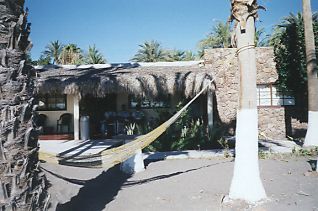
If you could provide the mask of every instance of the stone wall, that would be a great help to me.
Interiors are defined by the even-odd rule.
[[[204,58],[206,67],[210,68],[213,73],[213,77],[215,78],[215,89],[218,115],[220,119],[223,123],[229,123],[235,118],[236,114],[236,110],[238,99],[238,93],[239,85],[238,83],[239,75],[237,58],[235,55],[237,49],[226,48],[228,49],[222,48],[218,49],[212,49],[206,50]]]
[[[217,49],[210,49],[206,50],[204,55],[205,65],[212,70],[215,80],[217,108],[218,116],[220,121],[226,124],[230,124],[236,118],[236,110],[238,103],[239,77],[238,63],[236,53],[236,49],[232,48],[221,48]],[[259,108],[259,113],[260,131],[264,132],[267,136],[280,139],[285,137],[284,107],[274,108],[270,107],[268,108]],[[267,48],[256,48],[257,72],[257,84],[265,84],[277,82],[278,76],[274,60],[274,55],[273,48],[265,47]]]
[[[285,139],[286,135],[285,118],[285,108],[283,107],[259,107],[258,109],[259,127],[259,131],[261,135],[264,134],[267,138],[274,139]],[[265,138],[263,137],[261,136],[261,138]]]

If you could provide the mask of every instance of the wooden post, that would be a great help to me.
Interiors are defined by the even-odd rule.
[[[79,118],[80,114],[79,109],[79,95],[74,95],[74,121],[73,119],[74,123],[74,140],[79,140]]]
[[[207,107],[208,123],[208,130],[210,134],[213,128],[213,92],[211,86],[210,86],[207,91]]]

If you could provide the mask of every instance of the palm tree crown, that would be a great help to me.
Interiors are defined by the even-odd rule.
[[[62,51],[63,47],[63,46],[58,40],[50,42],[45,48],[45,51],[42,53],[46,56],[44,57],[47,58],[53,59],[53,64],[58,64],[59,62],[59,57]]]
[[[154,62],[163,61],[165,58],[165,54],[162,48],[161,47],[160,43],[156,42],[158,41],[151,40],[153,41],[148,41],[138,46],[140,47],[137,53],[132,60],[132,61],[139,62]]]
[[[175,61],[184,61],[185,55],[185,51],[180,50],[176,50],[176,49],[174,50],[170,50],[166,51],[166,59],[164,60],[172,62]]]
[[[75,44],[69,44],[64,47],[63,47],[62,51],[60,55],[60,63],[64,65],[69,64],[81,64],[82,62],[82,50]]]
[[[192,61],[196,60],[196,56],[192,51],[188,50],[189,51],[185,51],[184,58],[183,60],[186,61]]]
[[[85,63],[90,64],[105,64],[106,62],[106,60],[96,47],[94,44],[93,46],[89,46],[88,53],[86,56],[85,61]]]

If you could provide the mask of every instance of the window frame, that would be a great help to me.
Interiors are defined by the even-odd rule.
[[[67,104],[68,106],[67,100],[67,96],[66,94],[58,95],[51,95],[47,94],[45,95],[41,95],[37,97],[40,102],[41,100],[44,104],[44,108],[40,108],[39,106],[38,111],[67,111]],[[56,106],[57,104],[56,99],[59,98],[63,98],[65,103],[65,104],[64,108],[59,108]],[[51,99],[53,98],[55,99],[55,107],[53,108],[49,108],[48,106],[48,102],[51,97]],[[44,98],[44,103],[43,101]]]
[[[288,95],[285,93],[277,90],[277,87],[276,89],[276,93],[280,93],[282,94],[278,96],[280,97],[274,97],[273,94],[273,86],[274,86],[278,85],[274,83],[260,83],[262,84],[257,84],[257,107],[264,108],[269,107],[273,108],[278,107],[276,108],[287,106],[295,106],[296,102],[295,103],[295,98],[292,96]],[[270,98],[261,98],[260,89],[259,91],[259,86],[269,86],[270,90]],[[260,105],[261,101],[261,99],[270,99],[270,105]],[[282,105],[275,105],[273,104],[273,100],[276,100],[274,99],[282,100]],[[287,99],[292,99],[294,100],[294,104],[292,105],[285,104],[285,100],[289,100]]]

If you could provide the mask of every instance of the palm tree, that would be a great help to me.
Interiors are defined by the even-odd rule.
[[[0,1],[0,21],[2,29],[0,31],[0,38],[9,38],[1,40],[0,49],[0,72],[8,77],[0,77],[1,90],[0,101],[0,162],[0,198],[1,210],[46,210],[45,205],[43,200],[47,199],[46,185],[45,178],[39,169],[37,132],[35,122],[36,122],[35,101],[33,96],[34,84],[34,70],[26,62],[28,50],[31,48],[31,43],[28,38],[30,31],[30,25],[27,21],[27,12],[24,12],[24,1]]]
[[[196,56],[192,51],[188,50],[189,51],[185,51],[185,54],[183,60],[186,61],[192,61],[196,60]]]
[[[165,59],[165,55],[164,51],[161,47],[160,43],[156,42],[158,41],[151,40],[153,41],[148,41],[138,46],[140,47],[137,53],[133,58],[132,61],[139,62],[157,62],[162,61]]]
[[[60,55],[60,56],[59,60],[62,65],[69,65],[69,64],[73,65],[77,65],[82,63],[82,50],[75,44],[69,44],[65,46],[64,46]]]
[[[239,69],[240,73],[239,106],[237,112],[235,159],[234,171],[230,189],[229,197],[232,199],[241,199],[250,202],[255,202],[267,197],[259,174],[258,153],[258,120],[256,94],[256,68],[255,45],[255,20],[257,13],[258,6],[256,0],[252,1],[248,0],[232,0],[232,19],[236,19],[237,23],[235,30],[235,42],[238,49],[237,53],[238,55]]]
[[[259,28],[261,29],[256,29],[255,36],[255,45],[259,47],[262,47],[269,46],[269,38],[270,36],[265,34],[265,29],[263,28]]]
[[[53,64],[58,64],[59,62],[59,58],[63,48],[63,44],[61,44],[58,40],[50,42],[45,48],[45,51],[42,53],[46,56],[44,57],[47,58],[49,57],[53,59],[52,65]]]
[[[283,33],[283,29],[281,27],[277,26],[275,27],[274,28],[269,38],[268,45],[274,47],[280,44],[280,38],[281,38]]]
[[[169,50],[165,52],[166,56],[165,61],[171,62],[176,61],[184,61],[185,57],[185,51],[180,50],[176,50],[177,49],[173,50]]]
[[[318,146],[318,74],[317,61],[315,47],[315,41],[313,29],[312,14],[310,3],[310,0],[303,0],[303,13],[304,27],[305,37],[306,55],[307,67],[308,89],[308,127],[304,144],[306,146]]]
[[[49,65],[51,60],[51,57],[49,56],[45,56],[43,53],[37,61],[37,65]]]
[[[218,22],[213,28],[211,33],[205,38],[200,41],[199,43],[199,47],[200,49],[215,48],[226,48],[231,47],[231,35],[230,26],[228,22],[222,23],[224,22]]]
[[[230,26],[228,22],[222,23],[224,22],[218,22],[216,26],[213,27],[212,33],[209,34],[206,38],[201,40],[199,43],[199,48],[202,50],[209,48],[229,48],[233,47],[231,43],[231,34]],[[255,45],[260,47],[269,45],[268,44],[268,35],[264,35],[265,31],[264,28],[259,28],[261,29],[256,29],[255,38]]]
[[[85,62],[88,64],[105,64],[106,62],[106,60],[96,47],[94,44],[93,46],[89,46],[88,53],[85,58]]]
[[[307,79],[305,55],[305,47],[304,30],[302,14],[301,13],[295,14],[297,15],[291,13],[289,16],[285,17],[281,23],[275,27],[274,33],[272,35],[270,42],[270,44],[274,46],[275,60],[279,78],[278,83],[279,87],[283,92],[290,93],[295,96],[296,104],[299,108],[307,108],[308,97],[307,92]]]
[[[203,59],[204,57],[204,55],[205,51],[204,53],[205,49],[199,49],[197,53],[198,60],[199,59]]]

